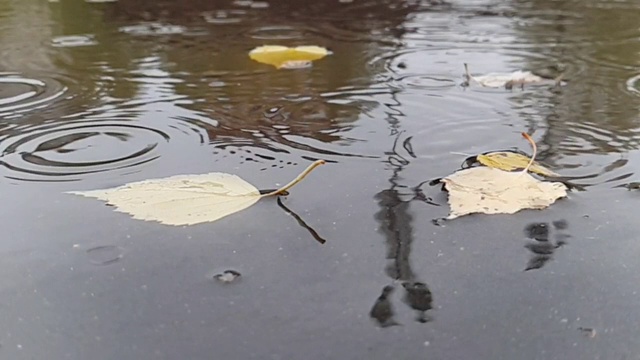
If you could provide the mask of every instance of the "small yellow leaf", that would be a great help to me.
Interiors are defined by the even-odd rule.
[[[458,171],[441,180],[449,194],[450,212],[448,219],[454,219],[461,216],[474,213],[495,214],[512,214],[524,209],[542,209],[547,207],[558,199],[567,195],[567,188],[563,183],[539,181],[527,173],[519,172],[509,172],[490,167],[475,167]]]
[[[330,54],[330,51],[324,48],[316,46],[300,46],[293,48],[281,46],[266,45],[268,46],[261,46],[254,49],[249,53],[250,58],[256,61],[274,66],[279,69],[284,68],[298,68],[310,66],[312,61],[320,59]]]
[[[526,168],[530,160],[530,158],[522,154],[508,151],[499,151],[478,155],[476,158],[478,162],[482,165],[507,171],[511,171],[522,170]],[[552,171],[539,163],[535,161],[530,166],[528,171],[545,177],[559,177],[560,175]]]

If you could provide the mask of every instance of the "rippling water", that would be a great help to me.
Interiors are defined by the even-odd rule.
[[[349,157],[379,159],[389,145],[380,141],[389,127],[412,132],[422,157],[453,161],[452,151],[462,153],[518,145],[516,133],[525,128],[533,132],[544,150],[542,158],[557,167],[574,169],[582,156],[625,153],[636,148],[637,96],[637,32],[624,13],[638,10],[634,4],[616,6],[594,2],[569,2],[561,6],[551,1],[506,4],[430,2],[392,4],[359,2],[303,4],[280,2],[216,2],[206,5],[149,2],[100,4],[76,1],[73,5],[8,2],[4,12],[6,55],[0,75],[3,159],[6,178],[39,181],[84,180],[91,173],[142,167],[172,150],[172,137],[190,136],[192,142],[210,147],[215,154],[235,155],[247,151],[247,158],[263,170],[282,159],[291,164],[322,157],[337,161]],[[460,87],[463,62],[468,62],[475,73],[529,69],[552,77],[564,72],[569,85],[560,90],[532,87],[519,92]],[[246,51],[265,43],[297,45],[312,44],[329,47],[335,53],[310,69],[294,72],[276,71],[250,61]],[[28,40],[37,55],[27,55],[28,50],[18,50],[21,38],[14,23],[30,16],[41,21],[29,28],[41,41]],[[619,15],[623,21],[605,31],[583,26],[585,20],[598,26]],[[601,169],[584,166],[574,173],[598,173]],[[362,14],[366,21],[349,21],[351,14]],[[154,121],[140,120],[157,111]],[[607,165],[603,157],[598,166]]]
[[[9,281],[0,287],[4,295],[20,290],[9,306],[33,310],[44,325],[26,316],[0,315],[7,332],[0,331],[0,357],[17,358],[27,338],[42,339],[46,346],[33,345],[24,359],[53,352],[61,358],[133,358],[182,358],[194,344],[193,359],[210,350],[206,331],[226,358],[234,358],[236,343],[248,348],[242,358],[300,358],[301,350],[274,345],[289,337],[301,340],[300,333],[327,334],[331,347],[313,358],[367,358],[371,344],[384,342],[366,321],[373,299],[380,305],[406,288],[405,306],[413,312],[426,308],[423,282],[430,281],[436,305],[434,328],[390,327],[395,342],[376,349],[374,356],[402,358],[435,348],[436,358],[467,358],[478,350],[487,358],[521,358],[505,339],[522,330],[514,319],[543,331],[559,331],[538,318],[512,307],[514,302],[537,306],[522,289],[507,294],[504,314],[479,286],[488,278],[490,292],[506,292],[492,275],[493,256],[503,259],[513,287],[523,282],[509,260],[521,255],[522,243],[511,253],[500,240],[461,244],[472,234],[491,239],[493,227],[506,226],[503,238],[519,237],[525,216],[512,222],[462,223],[468,227],[436,231],[429,220],[445,215],[445,197],[422,184],[455,170],[468,155],[517,147],[530,151],[518,134],[527,130],[539,144],[539,159],[563,175],[579,177],[587,192],[575,194],[563,210],[548,213],[580,224],[596,214],[614,214],[616,207],[590,208],[614,196],[628,196],[617,187],[639,179],[640,113],[640,3],[633,0],[427,1],[304,1],[0,0],[0,187],[10,203],[3,218],[10,238],[0,249],[11,260],[3,271],[21,280],[26,266],[34,273],[37,293]],[[262,189],[283,183],[316,158],[330,163],[303,183],[287,205],[303,216],[293,219],[268,207],[252,209],[251,217],[170,232],[151,224],[140,224],[93,203],[61,195],[63,191],[101,188],[161,176],[218,171],[236,173]],[[316,45],[329,48],[333,53],[305,69],[281,70],[250,60],[249,50],[264,45]],[[465,62],[473,75],[528,70],[550,79],[563,75],[563,86],[531,85],[510,90],[462,86]],[[210,288],[189,276],[228,268],[239,268],[243,282]],[[67,301],[98,320],[65,321],[39,312],[41,302],[64,314]],[[77,347],[61,338],[81,329],[76,322],[88,328],[96,343],[72,355],[64,349]],[[598,258],[602,249],[592,243],[581,253],[570,241],[555,257]],[[135,274],[126,281],[130,294],[98,272],[133,267]],[[316,228],[328,242],[319,252],[297,220]],[[175,350],[164,347],[154,334],[171,334],[180,346]],[[97,293],[106,297],[97,311],[83,302]],[[475,300],[492,314],[474,323]],[[542,268],[552,256],[534,253],[529,263]],[[540,347],[514,335],[528,355]],[[585,265],[581,270],[595,281],[608,282]],[[603,358],[618,358],[621,353],[604,346]],[[141,342],[139,347],[117,331],[131,325],[125,332]],[[510,325],[487,332],[496,318]],[[566,358],[593,354],[585,346]],[[198,309],[203,320],[191,316],[189,304]],[[572,299],[590,297],[577,291],[566,295]],[[290,300],[280,299],[294,290],[303,289]],[[136,309],[112,308],[131,301]],[[571,274],[567,259],[559,273]],[[390,294],[386,285],[404,283]],[[268,334],[269,323],[282,332],[276,334]],[[237,327],[255,319],[255,328]],[[593,309],[581,302],[582,316]],[[487,345],[468,345],[481,337]],[[24,326],[25,317],[34,321],[33,328]],[[310,340],[298,349],[314,348]],[[108,291],[91,287],[94,280]],[[476,289],[460,300],[467,287]],[[612,326],[595,319],[603,330]],[[483,278],[466,281],[469,273]],[[603,220],[590,230],[609,225]],[[111,322],[109,311],[120,312]]]

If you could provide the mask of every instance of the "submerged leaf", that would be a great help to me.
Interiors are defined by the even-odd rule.
[[[526,168],[530,161],[530,158],[522,154],[511,151],[498,151],[477,155],[476,160],[482,165],[508,171],[513,171],[522,170]],[[537,174],[546,177],[559,177],[560,175],[552,171],[539,163],[534,161],[529,168],[529,172]]]
[[[281,195],[301,180],[316,167],[325,163],[322,159],[313,163],[291,182],[280,189],[264,194],[252,185],[236,175],[219,172],[199,175],[179,175],[161,179],[146,180],[132,183],[116,188],[101,190],[69,192],[72,194],[99,199],[115,207],[116,211],[130,214],[135,219],[159,222],[168,225],[191,225],[206,222],[211,222],[247,208],[256,203],[261,197]]]
[[[320,59],[331,53],[325,48],[314,46],[299,46],[294,48],[290,48],[285,46],[276,46],[268,45],[258,47],[252,50],[249,54],[250,58],[256,61],[274,66],[279,69],[291,69],[309,67],[312,61]]]
[[[449,193],[450,213],[448,219],[453,219],[465,215],[474,213],[497,214],[501,213],[512,214],[524,209],[542,209],[547,207],[558,199],[567,195],[567,188],[564,184],[557,182],[545,182],[537,180],[527,173],[519,172],[509,172],[490,167],[476,167],[458,171],[451,175],[441,179]]]

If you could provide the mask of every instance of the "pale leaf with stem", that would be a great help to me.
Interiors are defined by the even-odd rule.
[[[135,219],[150,221],[155,221],[168,225],[190,225],[214,221],[247,208],[254,204],[263,197],[281,195],[299,182],[318,166],[326,163],[322,160],[318,160],[313,163],[292,181],[280,189],[262,195],[257,188],[236,175],[218,172],[199,175],[179,175],[166,178],[145,180],[128,184],[115,188],[100,190],[69,192],[72,194],[99,199],[114,207],[116,211],[129,214]]]

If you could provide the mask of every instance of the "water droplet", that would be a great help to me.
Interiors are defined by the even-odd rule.
[[[89,260],[92,264],[102,266],[111,264],[115,263],[119,261],[123,258],[123,250],[121,247],[113,245],[105,245],[103,246],[97,246],[86,250],[86,254],[89,256]]]
[[[241,274],[238,272],[234,270],[226,270],[221,273],[215,275],[212,277],[222,283],[230,283],[234,282],[238,279],[240,278]]]

